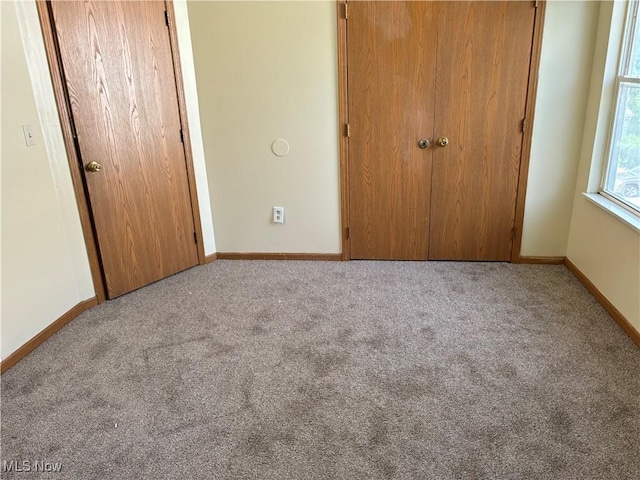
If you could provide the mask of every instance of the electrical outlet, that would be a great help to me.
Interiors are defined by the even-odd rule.
[[[273,209],[273,223],[277,223],[282,224],[284,223],[284,207],[280,207],[274,206]]]

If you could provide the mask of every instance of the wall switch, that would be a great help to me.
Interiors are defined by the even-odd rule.
[[[274,206],[273,209],[273,223],[277,223],[282,224],[284,223],[284,207],[280,207]]]
[[[32,132],[32,126],[30,125],[23,125],[22,127],[26,145],[29,146],[33,146],[37,143],[35,143],[35,139]]]

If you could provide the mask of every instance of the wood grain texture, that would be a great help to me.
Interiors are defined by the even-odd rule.
[[[336,5],[337,19],[337,28],[338,36],[337,41],[338,75],[339,82],[338,87],[339,133],[340,178],[341,212],[342,261],[351,259],[350,237],[347,233],[350,224],[349,211],[349,139],[346,134],[346,126],[349,121],[348,112],[347,64],[347,21],[345,17],[346,2],[338,0]]]
[[[522,144],[522,123],[525,113],[533,24],[535,9],[533,2],[438,2],[437,70],[435,112],[435,137],[446,136],[450,142],[447,147],[434,149],[432,188],[429,259],[441,260],[508,261],[511,257],[512,237]]]
[[[80,162],[76,148],[70,120],[71,116],[70,106],[67,97],[63,74],[58,58],[58,52],[57,39],[52,27],[52,16],[49,3],[43,0],[38,0],[36,4],[43,36],[46,55],[51,75],[54,96],[57,108],[66,152],[69,164],[72,182],[76,200],[94,288],[98,303],[106,301],[106,287],[103,280],[102,269],[91,217],[88,199],[84,186],[83,171],[79,168]]]
[[[557,265],[561,265],[565,264],[566,257],[562,256],[521,256],[513,263],[526,264],[534,264]]]
[[[543,0],[536,3],[539,7],[536,7],[528,86],[526,111],[527,127],[524,133],[521,161],[519,176],[515,216],[515,231],[516,235],[514,240],[511,257],[511,262],[517,262],[520,255],[521,249],[528,176],[534,123],[538,83],[538,76],[542,46],[544,23],[547,1]]]
[[[610,302],[588,278],[580,269],[567,258],[565,262],[566,266],[574,275],[596,299],[611,316],[616,322],[634,342],[640,348],[640,332],[637,331],[620,311]]]
[[[349,215],[352,259],[426,260],[428,250],[428,231],[432,149],[418,149],[418,142],[421,138],[432,139],[434,102],[436,52],[432,41],[437,25],[436,2],[349,2],[347,61],[349,122],[351,133],[349,140]]]
[[[255,253],[233,252],[219,252],[216,254],[218,260],[294,260],[317,261],[342,261],[342,254],[303,253]]]
[[[187,112],[181,61],[180,58],[175,13],[172,0],[165,0],[165,6],[169,20],[169,30],[171,47],[178,99],[180,121],[183,133],[183,147],[185,158],[194,226],[197,242],[196,246],[199,264],[204,264],[208,263],[204,248],[204,242],[197,190],[195,169],[194,167],[190,131]]]
[[[77,140],[84,165],[94,160],[103,165],[102,171],[85,175],[108,294],[112,298],[192,266],[199,262],[194,237],[194,223],[183,146],[180,139],[181,128],[172,55],[163,2],[56,2],[51,3],[68,92],[77,132]]]
[[[85,311],[98,304],[97,298],[91,298],[79,303],[31,339],[1,362],[0,367],[0,374],[12,367],[61,329],[67,324]]]

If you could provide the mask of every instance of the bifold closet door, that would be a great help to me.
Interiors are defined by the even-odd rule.
[[[430,195],[432,148],[419,148],[420,139],[431,139],[433,134],[436,49],[434,40],[437,27],[436,3],[427,2],[372,2],[349,2],[348,37],[348,99],[350,134],[349,142],[350,218],[351,258],[358,259],[426,260],[428,251],[429,200]]]
[[[535,9],[533,2],[516,1],[475,2],[438,2],[438,55],[435,97],[435,137],[446,136],[450,143],[444,148],[435,147],[432,177],[429,259],[448,260],[509,261],[511,253],[523,134],[522,123],[525,113]]]
[[[438,260],[510,260],[523,135],[522,130],[528,83],[535,11],[534,2],[391,2],[350,2],[347,29],[348,115],[350,129],[349,146],[349,200],[351,259]]]

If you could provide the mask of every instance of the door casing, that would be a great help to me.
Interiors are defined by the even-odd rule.
[[[99,304],[107,299],[106,284],[104,280],[104,274],[98,251],[94,224],[92,218],[88,195],[81,170],[82,164],[73,135],[71,111],[66,87],[64,83],[56,36],[53,26],[53,18],[49,0],[37,0],[36,4],[42,30],[46,53],[57,107],[75,195],[77,203],[95,291]],[[192,152],[187,115],[181,66],[178,47],[175,15],[172,0],[164,0],[169,22],[169,36],[175,74],[179,110],[180,122],[184,135],[184,149],[192,212],[197,244],[198,263],[202,265],[206,263],[202,229],[197,194]]]
[[[80,162],[73,137],[70,112],[59,60],[48,0],[37,0],[36,5],[41,25],[47,58],[51,74],[54,95],[58,110],[65,147],[69,163],[73,187],[77,202],[95,292],[99,303],[106,300],[106,291],[87,194],[79,166]],[[511,257],[511,263],[519,263],[521,247],[525,203],[532,137],[532,126],[534,120],[546,4],[546,0],[535,1],[536,8],[526,105],[526,128],[524,134],[515,213],[515,237]],[[351,255],[349,233],[349,177],[348,164],[349,146],[346,126],[348,122],[347,55],[347,20],[345,16],[347,1],[337,0],[338,91],[341,206],[342,260],[349,260]],[[172,0],[164,0],[169,20],[169,34],[176,79],[181,124],[184,134],[184,147],[194,223],[197,239],[198,262],[202,265],[206,263],[201,220],[199,211],[194,169],[177,37],[175,15]]]
[[[536,8],[535,14],[533,36],[531,48],[531,57],[526,98],[525,121],[525,127],[523,136],[515,211],[515,233],[510,262],[520,264],[523,223],[527,184],[535,109],[545,12],[546,12],[546,0],[533,0]],[[349,234],[350,225],[349,202],[349,143],[347,126],[349,122],[348,111],[347,58],[347,23],[348,1],[337,0],[337,29],[339,97],[340,161],[342,260],[346,261],[351,259],[351,248]]]

